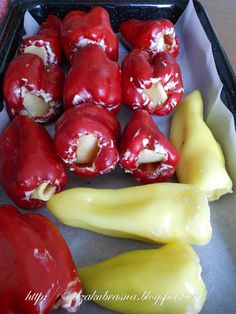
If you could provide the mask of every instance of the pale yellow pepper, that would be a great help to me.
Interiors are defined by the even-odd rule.
[[[133,251],[119,255],[105,261],[78,269],[79,274],[87,300],[91,300],[102,306],[120,313],[131,314],[196,314],[200,312],[205,301],[206,297],[206,291],[204,283],[201,277],[201,268],[198,257],[194,250],[187,244],[175,242],[165,245],[158,249],[152,249]]]
[[[210,201],[218,199],[223,195],[227,193],[232,193],[232,182],[226,170],[224,156],[221,148],[203,119],[203,104],[200,92],[198,91],[194,91],[185,98],[176,111],[173,117],[171,124],[170,138],[171,142],[180,154],[180,161],[176,171],[179,182],[184,183],[193,184],[204,191]]]
[[[185,241],[189,243],[202,245],[207,243],[211,237],[210,211],[207,199],[204,193],[194,186],[176,183],[157,183],[147,185],[117,189],[104,189],[78,188],[70,189],[54,195],[47,203],[49,210],[63,223],[71,226],[83,228],[110,236],[140,240],[142,241],[167,243],[172,241],[179,240]]]

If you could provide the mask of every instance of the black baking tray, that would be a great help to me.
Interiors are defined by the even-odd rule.
[[[36,20],[40,23],[45,20],[47,15],[51,13],[56,14],[62,18],[70,11],[74,9],[81,9],[86,11],[95,6],[101,5],[107,9],[110,15],[113,28],[116,32],[120,23],[131,18],[146,19],[168,18],[175,23],[183,12],[188,3],[188,0],[151,0],[143,1],[137,0],[129,1],[115,0],[111,1],[103,0],[96,1],[62,0],[45,1],[37,0],[33,1],[28,0],[24,1],[19,1],[11,6],[8,14],[0,29],[0,85],[7,67],[14,56],[24,34],[23,27],[23,19],[25,11],[28,10]],[[223,101],[233,114],[236,121],[236,83],[233,71],[226,55],[219,41],[212,25],[203,7],[198,1],[194,1],[195,8],[201,23],[211,43],[216,64],[219,75],[224,86],[221,95]],[[0,112],[2,109],[2,102],[0,98]],[[226,308],[224,314],[229,314]],[[211,311],[207,314],[214,314]],[[0,90],[0,97],[2,96]]]
[[[51,1],[39,0],[31,1],[27,0],[25,1],[21,0],[12,5],[0,29],[0,85],[8,64],[14,56],[17,48],[20,44],[23,33],[23,19],[25,11],[28,10],[36,20],[40,23],[45,20],[48,14],[56,14],[62,18],[70,11],[74,9],[88,10],[94,6],[101,5],[107,9],[110,15],[112,25],[114,30],[118,32],[118,27],[120,23],[131,18],[146,19],[150,19],[165,18],[169,19],[174,23],[176,22],[188,4],[188,0],[153,0],[142,1],[138,0],[127,1],[123,0],[111,1],[105,0],[95,1],[81,1],[73,0],[67,1],[55,0]],[[223,89],[221,95],[223,101],[233,114],[236,121],[236,81],[233,70],[223,49],[219,41],[212,25],[203,7],[198,1],[194,1],[195,8],[201,23],[211,43],[216,64],[217,69],[223,85]],[[0,93],[0,112],[3,108],[1,91]]]

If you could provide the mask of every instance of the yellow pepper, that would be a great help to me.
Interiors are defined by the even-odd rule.
[[[202,245],[207,243],[211,237],[210,211],[207,199],[204,193],[194,186],[176,183],[157,183],[147,185],[117,189],[104,189],[78,188],[70,189],[54,195],[47,203],[49,210],[63,223],[67,225],[86,229],[111,236],[151,242],[159,242],[166,243],[177,240],[185,241],[189,243]]]
[[[173,145],[180,152],[180,161],[176,171],[179,182],[184,183],[193,184],[204,191],[210,201],[218,199],[221,196],[227,193],[232,193],[232,182],[225,168],[225,162],[222,150],[219,144],[215,139],[213,135],[203,119],[203,104],[200,92],[199,91],[195,91],[187,96],[185,100],[181,103],[173,117],[171,124],[170,139]]]
[[[188,244],[176,242],[165,245],[158,249],[152,249],[133,251],[119,255],[105,261],[78,269],[86,299],[91,300],[102,306],[120,313],[133,314],[184,314],[188,313],[195,314],[200,312],[205,301],[206,297],[206,289],[201,277],[201,268],[197,254]]]

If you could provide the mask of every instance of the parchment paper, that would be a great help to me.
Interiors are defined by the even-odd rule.
[[[205,109],[205,117],[208,124],[215,136],[222,146],[226,157],[228,171],[236,187],[236,140],[233,116],[220,99],[222,84],[217,73],[213,57],[210,43],[201,25],[191,1],[176,25],[176,32],[180,39],[181,51],[178,60],[181,66],[186,94],[195,89],[199,89],[203,97]],[[211,202],[211,218],[213,229],[213,236],[211,241],[208,245],[201,247],[194,247],[200,257],[203,270],[202,275],[208,291],[207,300],[201,313],[206,314],[236,314],[236,235],[235,229],[236,221],[236,193],[222,197],[219,201]],[[140,242],[109,237],[83,230],[62,225],[45,208],[37,211],[44,214],[57,224],[71,249],[76,264],[81,266],[100,261],[126,251],[145,248],[152,248],[158,246]],[[67,188],[82,186],[101,188],[114,188],[134,185],[138,184],[118,167],[112,173],[98,177],[92,180],[81,179],[70,173],[70,183]],[[89,302],[84,302],[81,307],[79,313],[86,314],[95,314],[114,313]],[[155,118],[161,130],[168,134],[170,117]],[[127,123],[131,114],[130,110],[124,107],[118,116],[123,126]],[[37,31],[37,24],[33,28],[28,15],[25,19],[24,25],[30,36]],[[4,110],[0,115],[0,126],[1,130],[9,121]],[[12,203],[0,187],[0,203]],[[121,44],[120,51],[120,61],[126,52],[126,48]],[[53,134],[53,125],[46,127]],[[59,313],[64,313],[64,311],[53,311]]]

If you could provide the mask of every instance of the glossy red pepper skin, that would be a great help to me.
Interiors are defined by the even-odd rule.
[[[10,205],[0,205],[0,265],[1,269],[0,276],[0,291],[1,313],[7,313],[16,314],[20,313],[29,314],[46,314],[50,312],[58,301],[61,303],[61,307],[65,307],[69,311],[75,311],[79,306],[81,302],[81,285],[73,259],[66,243],[56,226],[47,218],[41,215],[35,214],[27,214],[23,215],[14,207]],[[34,293],[39,295],[32,299]],[[69,295],[73,298],[69,302]]]
[[[59,118],[56,124],[56,130],[54,138],[54,145],[58,154],[69,168],[77,175],[83,177],[94,177],[100,174],[107,173],[114,169],[118,161],[118,150],[116,145],[120,135],[120,125],[117,119],[106,109],[97,105],[89,103],[85,103],[68,110]],[[91,134],[98,138],[99,151],[92,164],[82,164],[76,163],[77,155],[77,141],[81,136]]]
[[[3,83],[3,95],[7,105],[8,114],[12,118],[18,115],[25,115],[30,116],[30,114],[23,105],[23,103],[25,92],[29,92],[32,94],[41,98],[46,102],[50,103],[49,109],[42,115],[30,117],[37,122],[45,123],[54,120],[60,111],[63,84],[64,80],[64,74],[61,68],[57,65],[52,65],[46,68],[41,58],[33,54],[28,54],[19,55],[12,60],[9,65],[6,72]]]
[[[59,192],[63,186],[67,183],[67,174],[63,164],[53,149],[53,143],[47,131],[41,126],[29,118],[22,116],[18,116],[10,123],[2,133],[0,137],[0,182],[9,198],[18,206],[22,208],[31,210],[39,208],[45,205],[45,202],[41,200],[32,198],[32,193],[41,183],[46,182],[55,187],[55,192]]]
[[[66,15],[63,21],[62,42],[64,53],[68,60],[70,60],[73,54],[79,49],[91,43],[96,44],[102,47],[107,55],[111,60],[117,61],[118,57],[118,47],[119,43],[117,38],[111,27],[109,15],[107,11],[103,8],[99,6],[92,8],[88,13],[78,10],[72,11]]]
[[[179,50],[179,42],[178,38],[175,33],[174,26],[171,21],[165,19],[155,20],[156,21],[150,20],[145,21],[132,19],[128,21],[124,22],[120,25],[120,30],[122,35],[125,40],[133,49],[136,48],[142,49],[148,51],[152,56],[161,51],[168,52],[174,57],[178,56]]]
[[[120,147],[120,166],[125,169],[126,172],[130,172],[132,176],[143,183],[163,182],[170,178],[174,173],[179,161],[179,154],[170,143],[167,137],[161,132],[148,112],[144,110],[139,110],[134,112],[132,117],[126,126],[122,135]],[[140,165],[138,163],[138,159],[141,152],[143,149],[151,150],[162,153],[165,157],[163,160],[153,163],[144,163]]]
[[[62,51],[61,42],[62,21],[56,16],[52,15],[48,15],[47,20],[40,25],[39,32],[34,36],[29,37],[23,40],[18,49],[19,54],[24,54],[24,49],[29,46],[44,47],[47,54],[47,58],[46,65],[57,64],[61,61],[61,49]]]
[[[73,56],[70,70],[65,80],[63,98],[64,108],[67,109],[85,102],[92,102],[105,107],[114,114],[120,110],[120,104],[122,99],[121,82],[121,73],[120,66],[115,62],[109,59],[101,48],[96,45],[89,45],[76,52]]]
[[[174,57],[173,57],[168,53],[163,52],[157,53],[152,59],[147,52],[139,49],[134,49],[124,58],[122,65],[122,83],[123,99],[126,104],[135,110],[140,109],[146,109],[149,113],[161,116],[167,115],[181,102],[184,92],[181,71],[179,66]],[[166,101],[155,107],[153,104],[152,99],[145,94],[144,91],[152,87],[155,82],[160,82],[163,86],[168,98]]]

